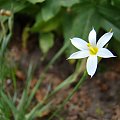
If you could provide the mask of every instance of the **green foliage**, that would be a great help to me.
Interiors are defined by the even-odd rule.
[[[62,6],[66,7],[70,7],[75,4],[79,2],[78,0],[68,0],[70,1],[62,0],[46,0],[44,5],[43,6],[41,11],[42,15],[44,21],[47,21],[55,16],[60,10]]]
[[[40,37],[39,44],[41,49],[43,53],[47,53],[51,47],[52,47],[54,43],[53,39],[54,37],[52,33],[44,33],[40,35]]]
[[[17,0],[13,2],[12,0],[11,1],[11,5],[9,0],[4,1],[2,0],[0,2],[0,8],[9,9],[13,6],[14,6],[13,12],[18,14],[22,12],[24,14],[28,14],[35,18],[35,21],[33,25],[30,29],[33,32],[37,32],[41,34],[46,33],[53,32],[51,31],[56,31],[63,35],[64,39],[64,44],[66,44],[66,42],[70,42],[70,40],[69,39],[76,36],[76,37],[80,37],[86,40],[90,30],[91,30],[93,26],[98,33],[102,29],[108,32],[111,28],[113,30],[114,34],[115,41],[120,41],[120,17],[119,13],[120,9],[120,0],[110,0],[112,1],[104,0],[77,0],[27,0]],[[67,50],[65,51],[67,55],[75,51],[75,47],[74,49],[71,45],[69,45]]]
[[[119,14],[120,8],[118,5],[120,2],[119,0],[114,0],[110,2],[111,1],[103,0],[99,1],[93,0],[89,1],[89,0],[84,1],[80,0],[79,1],[77,0],[74,1],[72,0],[67,3],[69,1],[63,0],[58,1],[54,0],[46,0],[42,6],[42,7],[39,12],[37,12],[36,16],[36,20],[32,28],[32,31],[37,32],[45,32],[58,31],[63,34],[65,40],[64,44],[66,44],[66,42],[69,42],[69,39],[76,36],[76,37],[80,37],[86,40],[90,30],[91,30],[93,26],[99,33],[100,29],[104,29],[105,31],[109,31],[112,27],[112,29],[114,33],[114,38],[119,41],[120,35],[120,18]],[[67,55],[68,55],[74,51],[75,51],[75,47],[74,49],[70,44],[68,48],[66,51]]]
[[[57,29],[60,23],[60,19],[61,20],[58,16],[56,16],[50,20],[46,22],[43,20],[42,15],[41,13],[38,13],[36,17],[36,21],[32,28],[33,33],[34,32],[38,32],[38,31],[42,33],[46,32],[50,32]]]
[[[0,0],[0,9],[13,10],[14,12],[15,13],[21,11],[23,8],[27,7],[27,3],[26,5],[24,1],[17,1],[17,0],[13,2],[12,0],[7,0],[3,1],[5,0]]]
[[[39,3],[41,3],[45,1],[46,0],[26,0],[34,4]]]

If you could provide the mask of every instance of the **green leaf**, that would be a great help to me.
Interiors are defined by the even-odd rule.
[[[46,0],[26,0],[33,4],[40,3],[44,2]]]
[[[63,17],[63,22],[62,23],[63,27],[62,25],[63,29],[62,32],[63,30],[64,41],[64,45],[67,45],[68,44],[69,48],[68,46],[65,52],[67,56],[68,57],[72,52],[76,50],[76,48],[71,45],[70,42],[70,38],[74,37],[74,34],[72,30],[72,27],[74,15],[70,14],[65,14]]]
[[[99,12],[101,15],[102,17],[103,15],[103,19],[104,18],[113,24],[115,25],[113,26],[116,26],[120,28],[120,12],[119,14],[120,9],[117,8],[113,6],[105,5],[107,6],[99,6],[98,8]]]
[[[113,37],[116,39],[112,39],[109,44],[109,47],[113,49],[113,51],[115,51],[118,57],[119,56],[120,58],[120,51],[119,46],[120,48],[120,28],[119,30],[118,26],[116,26],[107,20],[105,19],[103,19],[102,22],[102,26],[106,31],[110,31],[111,28],[114,34],[113,33]]]
[[[90,31],[92,28],[93,26],[97,32],[98,31],[100,27],[101,23],[101,18],[96,9],[97,8],[92,7],[94,6],[88,2],[87,2],[83,4],[80,4],[73,9],[75,11],[73,11],[75,15],[75,16],[73,15],[68,17],[65,23],[67,24],[65,25],[64,26],[64,33],[65,43],[64,43],[65,45],[67,41],[71,41],[69,39],[73,37],[79,37],[87,41],[88,41],[88,35]],[[70,45],[67,50],[66,52],[68,56],[69,55],[74,52],[75,52],[75,48],[70,44]],[[71,18],[75,18],[73,20],[69,19]]]
[[[111,28],[114,34],[113,35],[119,42],[120,40],[120,28],[117,26],[116,26],[109,21],[105,19],[103,19],[102,22],[101,27],[102,25],[102,29],[103,27],[107,32],[110,31]]]
[[[11,110],[12,111],[14,116],[17,115],[17,111],[18,113],[17,109],[16,109],[14,104],[12,100],[10,98],[9,100],[5,93],[1,91],[1,95],[5,102],[6,102],[6,106],[7,104]]]
[[[46,0],[45,3],[46,4],[42,7],[42,11],[40,12],[42,12],[42,16],[44,21],[47,21],[56,15],[60,10],[60,5],[59,1],[55,0]]]
[[[22,35],[22,47],[26,49],[28,40],[30,33],[29,34],[30,28],[27,24],[23,30]]]
[[[52,30],[56,30],[57,28],[60,24],[61,18],[58,17],[58,15],[50,20],[46,22],[44,21],[43,20],[40,13],[39,13],[36,18],[36,21],[32,28],[32,31],[35,32],[51,32]]]
[[[77,37],[82,37],[82,36],[84,32],[83,30],[87,24],[85,23],[89,23],[88,22],[92,24],[91,22],[92,21],[88,20],[88,16],[90,16],[89,14],[94,11],[91,11],[91,4],[87,2],[86,3],[77,5],[77,7],[76,5],[74,9],[73,7],[72,13],[68,14],[66,14],[65,18],[64,16],[63,28],[63,32],[65,40],[66,41],[71,38],[76,36]],[[92,27],[94,25],[90,26]],[[87,34],[86,32],[85,34]]]
[[[36,16],[36,20],[33,26],[32,27],[32,31],[34,32],[36,32],[39,31],[37,32],[41,31],[41,27],[45,24],[44,20],[43,20],[41,12],[39,12]]]
[[[59,2],[60,2],[62,6],[67,7],[71,7],[75,4],[79,3],[79,0],[59,0]]]
[[[41,106],[43,105],[40,103],[39,103],[30,111],[31,112],[26,115],[27,120],[31,120],[37,117],[42,117],[43,115],[44,110],[45,111],[49,111],[51,103],[50,101],[49,104],[48,102],[45,106],[44,104],[42,108]]]
[[[112,0],[114,6],[118,7],[119,9],[120,7],[120,0]]]
[[[52,47],[54,43],[53,39],[54,37],[52,33],[43,33],[43,35],[42,33],[40,37],[39,44],[41,49],[44,54],[48,52],[51,47]]]
[[[11,116],[11,110],[8,105],[6,106],[6,103],[5,100],[3,98],[0,99],[0,120],[2,119],[2,120],[10,120],[10,116]],[[4,119],[3,118],[4,118]]]
[[[98,8],[100,14],[101,14],[103,20],[101,25],[105,30],[109,31],[111,28],[113,30],[114,34],[113,34],[116,39],[120,41],[119,37],[120,39],[120,20],[119,9],[113,6],[105,5],[107,6],[99,6],[99,10]]]
[[[52,30],[56,30],[58,27],[60,23],[60,18],[58,17],[56,17],[52,19],[47,22],[45,22],[41,28],[41,31],[44,32],[51,32]]]
[[[61,6],[68,7],[70,7],[75,4],[79,3],[79,0],[68,0],[70,1],[66,0],[46,0],[45,3],[45,4],[42,8],[42,16],[44,21],[47,21],[55,16],[60,10]]]
[[[24,3],[26,2],[22,1],[17,1],[13,2],[8,0],[9,1],[5,0],[7,1],[3,0],[1,0],[0,3],[0,8],[7,10],[13,10],[14,13],[21,11],[22,9],[28,6],[29,5]]]
[[[113,38],[109,44],[110,50],[111,48],[113,52],[114,51],[117,55],[118,56],[120,57],[120,41],[118,41],[114,39]]]

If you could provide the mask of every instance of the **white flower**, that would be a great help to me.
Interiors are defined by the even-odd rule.
[[[105,58],[115,57],[107,48],[103,48],[108,42],[111,38],[113,34],[112,32],[105,33],[98,41],[96,44],[96,30],[95,32],[94,27],[90,32],[88,37],[89,43],[88,43],[82,39],[80,38],[75,38],[71,39],[71,43],[77,48],[81,51],[76,52],[71,55],[70,56],[68,59],[79,59],[88,57],[86,66],[88,74],[92,77],[95,73],[97,68],[98,61],[98,57]]]

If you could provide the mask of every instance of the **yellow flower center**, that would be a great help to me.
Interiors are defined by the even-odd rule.
[[[92,46],[89,42],[87,45],[89,49],[90,54],[92,55],[96,55],[97,51],[98,53],[98,48],[96,46]]]

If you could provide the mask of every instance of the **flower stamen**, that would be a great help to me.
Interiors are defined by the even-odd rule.
[[[87,45],[89,49],[90,54],[92,55],[96,55],[97,51],[98,53],[98,48],[96,46],[92,46],[89,42]]]

